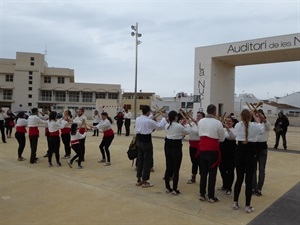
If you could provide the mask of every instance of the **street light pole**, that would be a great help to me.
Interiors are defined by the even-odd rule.
[[[136,32],[132,32],[131,35],[136,37],[136,45],[135,43],[136,48],[135,63],[135,77],[134,98],[134,117],[136,120],[137,110],[137,77],[138,61],[138,45],[142,42],[137,39],[143,35],[139,33],[138,32],[138,24],[137,22],[135,26],[133,26],[132,24],[131,29],[135,31]]]

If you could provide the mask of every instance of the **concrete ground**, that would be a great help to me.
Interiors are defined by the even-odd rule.
[[[21,162],[17,161],[17,142],[15,138],[7,139],[7,144],[0,142],[0,225],[25,225],[29,224],[46,225],[88,225],[111,224],[115,225],[134,224],[156,225],[175,224],[212,224],[216,225],[221,224],[227,225],[247,224],[254,219],[299,182],[300,127],[290,127],[287,134],[288,150],[274,150],[274,133],[270,132],[269,149],[266,173],[266,178],[262,197],[253,196],[252,201],[255,211],[250,214],[246,214],[243,207],[238,210],[232,210],[233,194],[228,196],[217,190],[216,194],[222,201],[213,204],[199,201],[199,175],[196,184],[186,184],[190,177],[191,165],[188,152],[188,142],[184,142],[183,159],[180,173],[179,190],[183,193],[175,197],[165,193],[163,178],[165,167],[163,144],[164,131],[154,131],[153,136],[155,172],[151,173],[150,181],[155,186],[151,188],[136,187],[136,173],[127,157],[126,152],[133,136],[116,136],[111,146],[111,166],[104,166],[97,161],[100,159],[99,144],[102,134],[95,138],[90,131],[86,141],[86,161],[82,163],[85,169],[69,168],[66,159],[61,159],[63,167],[48,167],[47,159],[42,157],[47,151],[45,136],[40,136],[37,153],[40,158],[40,163],[31,165],[29,159],[30,151],[28,137],[23,156],[28,160]],[[240,196],[240,205],[244,206],[244,184]],[[221,179],[218,172],[216,188],[221,186]],[[62,146],[60,152],[63,157],[64,151]],[[290,223],[295,222],[291,216]],[[267,220],[265,224],[270,224]],[[43,128],[40,129],[43,134]]]

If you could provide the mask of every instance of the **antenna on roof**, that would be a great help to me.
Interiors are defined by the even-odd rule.
[[[47,61],[47,53],[48,53],[47,49],[47,45],[45,47],[44,56],[46,63]]]

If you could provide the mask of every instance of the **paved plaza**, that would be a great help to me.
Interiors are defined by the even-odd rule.
[[[184,140],[183,153],[183,159],[180,172],[179,189],[182,193],[177,196],[165,193],[163,177],[165,168],[164,145],[164,131],[157,131],[153,132],[154,158],[154,171],[151,175],[150,181],[155,187],[148,188],[136,187],[136,173],[127,157],[126,152],[133,136],[116,136],[110,148],[111,152],[111,166],[105,166],[97,161],[101,158],[98,146],[102,137],[102,132],[96,138],[89,132],[86,141],[86,161],[82,163],[84,169],[78,169],[75,165],[72,170],[68,167],[66,159],[62,159],[62,167],[48,167],[47,159],[41,157],[47,152],[46,139],[42,134],[39,140],[37,153],[40,158],[40,162],[33,165],[29,163],[30,150],[28,136],[23,156],[28,160],[21,162],[17,161],[17,142],[15,138],[8,139],[6,144],[0,143],[0,225],[27,225],[31,224],[40,225],[124,225],[129,224],[144,225],[176,225],[189,224],[220,225],[259,224],[251,221],[263,221],[267,224],[274,224],[276,217],[285,218],[284,214],[288,211],[287,205],[280,205],[282,201],[277,201],[289,193],[290,189],[299,183],[300,177],[299,171],[300,127],[290,127],[287,134],[288,150],[282,150],[282,141],[277,151],[273,149],[275,136],[274,132],[270,132],[268,159],[266,171],[266,178],[261,197],[253,196],[252,201],[255,211],[249,215],[244,212],[244,184],[242,188],[239,202],[242,207],[238,210],[232,210],[233,194],[225,195],[220,191],[216,190],[216,194],[221,200],[217,203],[199,202],[199,176],[197,176],[196,184],[187,184],[191,171],[191,165],[188,150],[188,142]],[[288,216],[285,222],[280,224],[299,224],[298,217]],[[293,203],[298,205],[294,213],[299,215],[299,185]],[[263,213],[272,209],[273,222],[266,220]],[[218,172],[216,188],[221,186],[221,178]],[[60,149],[61,157],[65,153],[62,145]],[[40,133],[43,134],[44,128],[40,128]],[[276,208],[271,206],[276,202]]]

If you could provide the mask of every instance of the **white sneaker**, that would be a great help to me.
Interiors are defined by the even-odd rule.
[[[239,209],[239,205],[238,202],[234,202],[232,208],[234,209],[232,210],[236,210]]]
[[[246,206],[245,209],[245,210],[246,213],[250,213],[254,211],[254,207],[250,206]]]

